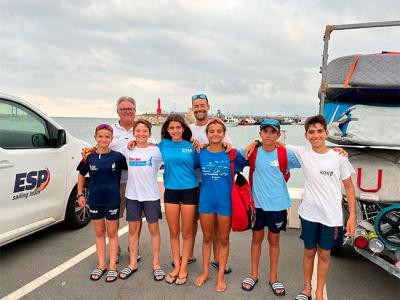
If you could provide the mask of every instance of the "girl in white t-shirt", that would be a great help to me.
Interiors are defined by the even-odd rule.
[[[165,273],[161,268],[159,263],[160,245],[160,238],[159,221],[162,217],[160,202],[160,192],[157,177],[158,170],[163,162],[160,150],[157,146],[148,146],[148,140],[151,134],[151,125],[148,121],[142,120],[137,120],[133,126],[133,134],[136,141],[135,147],[131,149],[123,148],[119,150],[126,157],[128,168],[128,180],[125,194],[126,200],[127,219],[129,226],[128,240],[130,252],[130,264],[122,270],[118,276],[122,279],[126,279],[138,270],[136,254],[138,249],[140,222],[143,212],[146,218],[151,238],[153,258],[153,277],[155,281],[162,281],[165,277]]]

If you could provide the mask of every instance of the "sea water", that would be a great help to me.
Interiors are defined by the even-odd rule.
[[[112,124],[118,121],[118,119],[96,118],[76,118],[56,117],[55,120],[71,134],[80,139],[92,145],[95,144],[93,136],[95,127],[99,124],[103,123]],[[227,128],[234,147],[237,148],[244,148],[251,142],[259,138],[259,126],[256,125],[252,126],[243,126],[229,127]],[[307,146],[309,145],[304,136],[304,125],[283,125],[282,127],[285,131],[285,143],[287,144]],[[288,183],[288,187],[297,187],[301,188],[304,184],[304,180],[302,172],[300,169],[295,169],[291,171],[291,177]],[[161,126],[152,126],[152,135],[158,142],[160,139]],[[245,170],[245,175],[249,172]]]

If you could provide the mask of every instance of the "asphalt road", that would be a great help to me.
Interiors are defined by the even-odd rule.
[[[89,274],[96,265],[96,255],[93,254],[79,263],[25,295],[23,299],[191,299],[276,299],[267,283],[266,272],[268,265],[267,259],[268,245],[264,242],[261,263],[260,281],[252,292],[241,291],[241,281],[250,273],[250,248],[251,232],[231,233],[231,252],[229,260],[233,272],[226,276],[228,288],[224,293],[215,293],[216,272],[212,269],[210,280],[201,288],[195,287],[192,282],[201,271],[201,259],[189,266],[188,284],[181,286],[169,285],[163,282],[155,282],[152,278],[150,238],[146,227],[144,225],[140,247],[143,258],[139,265],[139,271],[126,281],[118,280],[114,283],[107,283],[103,280],[96,282],[89,281]],[[0,299],[6,296],[85,250],[94,244],[94,235],[91,224],[77,231],[66,230],[61,224],[0,248]],[[399,299],[400,291],[400,280],[355,253],[351,248],[347,246],[340,257],[332,257],[327,289],[328,298],[338,300],[358,299],[362,300],[391,299]],[[281,235],[281,256],[279,272],[280,279],[285,285],[288,293],[280,299],[293,299],[302,287],[302,257],[303,249],[298,229],[290,229]],[[166,220],[161,221],[162,246],[161,244],[161,263],[166,272],[171,271],[171,258]],[[119,269],[128,264],[127,235],[123,234],[119,240],[124,251]],[[197,237],[195,255],[199,258],[201,254],[201,231]],[[123,221],[121,228],[125,226]]]

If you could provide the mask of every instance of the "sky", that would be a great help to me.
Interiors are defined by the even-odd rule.
[[[324,1],[246,0],[156,1],[129,0],[99,1],[73,0],[68,1],[48,0],[0,0],[0,92],[23,98],[51,116],[90,117],[116,117],[115,102],[121,96],[130,96],[136,99],[138,113],[155,112],[158,97],[164,110],[186,111],[191,104],[191,96],[200,93],[208,94],[212,113],[219,109],[226,114],[247,114],[258,115],[289,114],[310,115],[318,112],[319,101],[317,94],[321,79],[319,71],[323,46],[322,39],[326,24],[343,24],[400,20],[400,3],[396,0],[368,1]],[[334,31],[330,41],[330,58],[359,53],[375,53],[383,50],[400,51],[400,27]]]

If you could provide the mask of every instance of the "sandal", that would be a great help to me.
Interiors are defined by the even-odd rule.
[[[213,261],[209,264],[213,267],[218,271],[219,271],[219,262],[218,262]],[[224,274],[230,274],[232,271],[231,267],[227,267],[224,272]]]
[[[241,286],[243,290],[248,291],[252,291],[255,286],[258,282],[258,279],[255,279],[255,281],[252,277],[248,277],[244,279]],[[243,285],[246,284],[250,286],[249,288],[248,286],[248,288]]]
[[[303,293],[299,293],[295,298],[295,300],[312,300],[312,296],[310,295],[311,296],[307,296],[307,295]]]
[[[100,278],[104,275],[104,273],[108,270],[106,269],[103,270],[97,267],[97,269],[96,267],[90,275],[90,279],[93,281],[97,281],[101,279]],[[93,277],[96,276],[98,277]]]
[[[188,272],[185,277],[181,277],[177,276],[177,278],[175,281],[175,285],[183,285],[187,282],[188,274]],[[177,279],[178,280],[181,282],[179,283],[177,283]],[[182,281],[180,280],[184,280]]]
[[[165,281],[166,283],[170,284],[174,284],[177,279],[178,275],[172,275],[172,273],[170,273],[166,276]],[[168,278],[172,279],[172,281],[168,280]]]
[[[130,267],[127,267],[123,268],[119,274],[119,278],[123,280],[124,280],[128,279],[131,275],[137,271],[138,270],[137,266],[135,269],[128,268]],[[121,276],[121,274],[125,275],[126,276]]]
[[[117,270],[109,270],[107,273],[106,278],[106,282],[109,283],[116,281],[118,277],[118,273]],[[108,280],[109,279],[111,280]]]
[[[277,281],[273,283],[269,282],[268,282],[271,287],[272,290],[276,297],[277,296],[284,296],[285,294],[285,288],[283,284],[281,282]],[[277,291],[280,290],[284,290],[280,292]]]
[[[158,268],[159,269],[153,269],[153,279],[156,281],[161,281],[165,279],[165,273],[162,269]]]
[[[189,258],[188,261],[188,265],[196,262],[197,260],[197,258],[195,257],[191,257],[193,258]],[[171,264],[173,268],[175,268],[175,264],[173,261]],[[180,263],[182,260],[182,255],[180,258]]]

